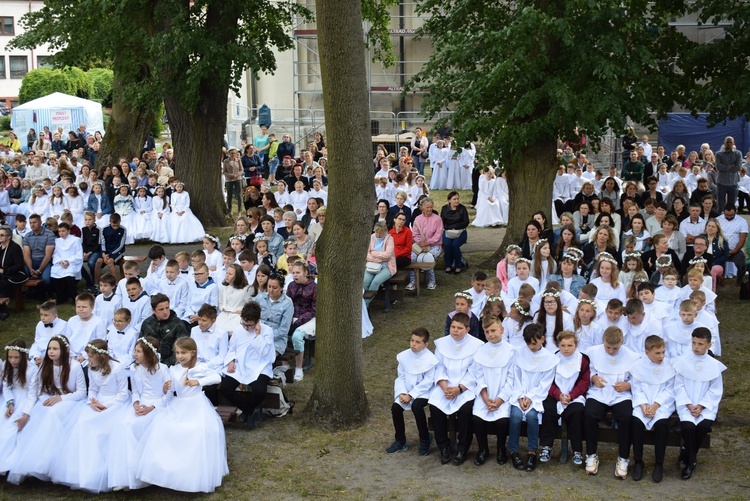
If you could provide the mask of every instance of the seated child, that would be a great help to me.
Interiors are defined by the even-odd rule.
[[[624,308],[622,302],[618,299],[612,299],[607,302],[605,311],[606,315],[598,320],[598,325],[602,332],[603,332],[609,327],[615,326],[622,330],[626,329],[627,320],[623,314]]]
[[[689,299],[692,292],[697,291],[703,291],[705,298],[705,309],[710,313],[715,315],[715,300],[717,296],[712,290],[704,285],[703,278],[703,273],[697,269],[693,269],[687,272],[687,285],[681,288],[682,293],[681,296],[682,300]]]
[[[632,402],[630,369],[641,356],[623,346],[623,334],[620,328],[613,326],[605,330],[603,336],[603,344],[590,348],[587,353],[590,359],[591,383],[587,396],[584,412],[584,431],[587,452],[586,463],[586,474],[597,475],[599,466],[598,449],[598,422],[610,409],[618,425],[618,457],[614,476],[623,479],[627,478],[630,448],[630,432],[632,420]]]
[[[650,335],[645,340],[645,357],[641,357],[630,369],[631,375],[633,412],[632,423],[634,462],[633,480],[638,481],[642,479],[644,467],[643,458],[644,434],[645,430],[654,430],[655,463],[652,478],[657,484],[663,479],[663,465],[667,442],[668,420],[675,409],[674,382],[675,372],[671,364],[665,360],[666,346],[664,339],[656,335]]]
[[[452,461],[456,465],[461,465],[465,461],[467,452],[471,444],[471,424],[475,384],[469,373],[469,369],[473,362],[475,353],[483,343],[478,339],[468,335],[471,320],[467,314],[459,312],[453,316],[450,327],[450,335],[439,339],[435,343],[435,354],[439,362],[435,371],[436,384],[432,391],[429,400],[436,442],[440,452],[440,462],[445,465],[452,460],[451,445],[448,434],[448,418],[455,414],[457,435],[456,454]]]
[[[51,337],[57,335],[68,336],[67,322],[59,318],[58,313],[58,307],[56,301],[52,300],[48,300],[39,306],[39,310],[40,320],[37,324],[35,330],[35,338],[34,342],[29,350],[29,358],[34,360],[37,365],[40,365],[46,354],[48,344]]]
[[[291,257],[297,257],[302,260],[303,256],[297,252],[297,244],[296,240],[291,240],[286,240],[284,243],[284,252],[281,257],[278,258],[276,265],[276,270],[283,270],[287,272],[289,271],[289,264],[288,262]]]
[[[719,357],[721,356],[721,347],[719,326],[719,322],[715,314],[707,311],[704,306],[706,304],[704,291],[700,290],[691,292],[689,299],[694,303],[697,312],[696,321],[706,326],[712,332],[712,348],[711,350],[714,356]]]
[[[126,308],[118,308],[113,314],[111,325],[107,330],[106,338],[110,352],[114,358],[122,363],[125,370],[129,370],[130,365],[134,362],[133,354],[139,333],[131,324],[131,312]]]
[[[543,402],[547,396],[555,376],[555,368],[560,360],[551,351],[544,349],[545,337],[543,326],[536,324],[531,324],[524,329],[523,337],[526,346],[517,348],[516,352],[513,379],[513,387],[510,400],[511,406],[510,415],[508,448],[513,466],[517,469],[531,472],[536,468],[539,431],[539,414],[544,412]],[[527,424],[527,448],[528,452],[525,463],[518,454],[521,423],[524,419]]]
[[[708,354],[712,337],[710,331],[705,328],[696,328],[692,334],[692,350],[672,360],[672,364],[676,372],[674,388],[676,407],[679,417],[684,448],[680,454],[680,463],[686,465],[682,471],[682,479],[686,480],[690,479],[697,466],[697,452],[707,434],[711,432],[723,393],[723,381],[721,373],[725,370],[726,366]]]
[[[187,303],[189,295],[189,284],[188,280],[180,278],[179,265],[176,260],[168,260],[166,264],[163,277],[157,279],[157,273],[152,274],[152,285],[151,290],[153,294],[158,293],[165,294],[170,300],[170,308],[174,310],[178,317],[182,318],[187,307]]]
[[[194,339],[198,348],[198,361],[206,364],[212,369],[219,372],[224,366],[224,361],[227,354],[229,338],[227,332],[218,328],[216,321],[218,315],[217,308],[209,304],[203,304],[197,313],[197,321],[198,325],[192,328],[190,332],[190,337]]]
[[[94,309],[94,315],[102,319],[108,327],[112,326],[115,311],[121,307],[121,297],[114,293],[117,283],[115,277],[109,274],[104,274],[99,280],[99,288],[100,294],[95,298]]]
[[[68,319],[68,333],[70,355],[82,363],[86,357],[86,344],[90,341],[96,339],[106,339],[106,322],[93,314],[95,299],[91,293],[87,292],[83,292],[75,298],[76,315]]]
[[[150,247],[147,257],[151,261],[148,269],[146,278],[150,286],[155,287],[159,280],[164,278],[164,273],[167,261],[165,250],[161,245],[154,245]]]
[[[208,268],[204,263],[195,268],[194,280],[189,284],[189,292],[187,304],[184,314],[180,318],[192,327],[197,326],[198,317],[197,313],[204,304],[208,304],[218,308],[219,302],[219,290],[217,285],[209,275]]]
[[[597,315],[595,320],[599,320],[605,315],[607,307],[608,302],[606,301],[597,299],[598,289],[596,285],[590,283],[583,286],[580,291],[578,296],[579,301],[585,299],[596,302],[596,309]]]
[[[472,422],[479,448],[473,464],[480,466],[485,463],[489,454],[488,433],[497,434],[497,462],[502,465],[508,461],[506,442],[509,430],[510,402],[513,386],[513,372],[515,368],[514,356],[515,352],[511,344],[502,342],[503,328],[500,318],[492,314],[483,318],[483,326],[488,342],[481,346],[474,354],[474,361],[470,371],[476,382],[477,397],[474,401]]]
[[[512,303],[508,316],[502,322],[506,338],[510,345],[514,347],[520,347],[524,345],[523,336],[524,329],[533,322],[533,316],[531,315],[529,302],[518,299]]]
[[[668,358],[673,359],[690,352],[692,339],[692,333],[697,327],[707,327],[696,320],[697,312],[695,305],[691,300],[686,300],[681,302],[679,309],[679,318],[673,317],[665,326],[664,331],[668,340],[667,350]]]
[[[682,299],[682,292],[679,286],[678,288],[679,276],[679,272],[674,268],[671,267],[661,271],[662,279],[662,286],[657,288],[655,292],[655,299],[666,304],[671,310],[677,309]]]
[[[624,309],[624,315],[627,320],[623,333],[625,340],[625,346],[635,353],[643,353],[645,340],[650,335],[655,335],[663,338],[662,324],[658,321],[647,317],[642,302],[638,299],[629,299]]]
[[[655,300],[655,294],[656,286],[649,282],[643,282],[638,284],[637,289],[638,298],[640,299],[649,318],[661,323],[669,321],[671,317],[672,311],[665,303]]]
[[[222,253],[222,261],[220,265],[215,272],[211,273],[211,277],[212,277],[215,283],[219,284],[223,283],[226,275],[226,269],[230,266],[235,263],[236,259],[236,254],[235,250],[230,247],[226,247]]]
[[[127,278],[126,286],[127,298],[123,300],[123,307],[127,309],[131,312],[132,323],[135,330],[140,331],[141,325],[145,319],[151,316],[151,303],[149,295],[142,287],[140,279],[136,277]]]
[[[175,259],[178,263],[180,276],[184,278],[189,282],[193,279],[194,268],[191,264],[191,254],[185,251],[181,251],[175,254]]]
[[[540,289],[539,282],[535,277],[531,276],[531,260],[524,258],[519,258],[516,262],[516,266],[515,267],[517,275],[508,281],[508,288],[507,293],[505,296],[507,302],[505,307],[509,309],[509,305],[519,297],[519,290],[522,284],[530,284],[536,293]]]
[[[557,336],[557,345],[559,350],[556,354],[559,360],[549,392],[543,403],[543,411],[540,439],[542,449],[539,460],[546,463],[550,460],[555,433],[559,419],[566,423],[569,438],[574,452],[572,462],[576,465],[583,465],[583,447],[582,443],[584,406],[588,389],[590,385],[590,370],[588,357],[578,350],[578,341],[575,333],[568,331],[562,331]]]
[[[394,395],[395,399],[391,407],[391,411],[395,434],[395,440],[385,451],[389,454],[407,450],[404,417],[404,410],[412,410],[415,420],[419,436],[419,456],[429,455],[432,436],[429,434],[425,409],[428,402],[428,398],[434,386],[434,372],[439,360],[428,348],[430,335],[427,329],[420,327],[412,330],[410,342],[410,349],[400,352],[396,357],[398,361],[397,377],[394,383]]]
[[[479,271],[476,272],[471,280],[472,287],[464,291],[464,292],[472,295],[473,300],[471,310],[474,316],[479,317],[480,313],[484,307],[487,296],[485,289],[485,282],[487,279],[486,273]]]
[[[469,334],[482,341],[486,341],[478,317],[471,312],[473,298],[471,294],[463,292],[454,293],[454,305],[456,309],[448,314],[445,323],[445,334],[446,336],[450,335],[451,322],[454,315],[459,312],[467,314],[470,318],[470,325]]]
[[[95,272],[101,274],[101,270],[103,266],[109,267],[109,273],[116,277],[120,274],[117,266],[124,257],[126,236],[126,229],[120,225],[120,215],[115,213],[109,217],[109,225],[103,228],[101,232],[102,262],[97,262]]]
[[[603,331],[595,320],[597,315],[596,310],[597,306],[597,302],[589,299],[580,299],[573,320],[574,330],[577,340],[577,347],[580,352],[585,353],[590,347],[602,344],[602,337]]]
[[[246,277],[248,284],[253,284],[255,281],[255,275],[258,269],[257,258],[254,252],[248,249],[241,251],[239,257],[240,265]]]

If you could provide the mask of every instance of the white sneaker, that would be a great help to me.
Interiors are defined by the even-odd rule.
[[[627,477],[629,463],[629,460],[618,457],[616,465],[615,474],[616,477],[625,480]]]
[[[596,475],[598,472],[599,460],[597,454],[587,455],[585,469],[587,474],[592,475]]]
[[[294,382],[302,381],[304,377],[304,373],[301,371],[299,372],[295,372],[294,379],[293,377]]]
[[[405,290],[410,291],[414,291],[416,286],[415,287],[415,282],[409,282],[409,283],[405,288]]]
[[[430,282],[429,284],[428,282],[427,288],[428,290],[432,290],[436,289],[436,283],[434,282]]]

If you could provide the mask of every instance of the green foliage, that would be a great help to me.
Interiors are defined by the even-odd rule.
[[[574,137],[575,127],[596,143],[610,126],[619,132],[629,118],[641,124],[655,125],[653,111],[658,117],[669,111],[683,91],[683,78],[670,66],[685,38],[667,23],[670,12],[660,4],[673,2],[648,2],[644,0],[569,0],[562,2],[547,0],[486,1],[482,0],[426,0],[418,6],[420,14],[430,14],[420,34],[431,38],[434,53],[422,71],[410,82],[410,89],[429,87],[422,111],[431,116],[444,109],[456,110],[449,118],[459,137],[479,137],[491,152],[502,151],[506,160],[518,160],[525,149],[541,140]]]
[[[90,90],[89,99],[100,102],[105,107],[112,107],[112,97],[114,74],[112,70],[103,68],[94,68],[86,72],[86,78],[88,79]]]
[[[160,137],[165,128],[164,124],[162,123],[162,119],[164,112],[164,104],[160,103],[154,119],[153,123],[149,132],[157,141]]]
[[[391,19],[390,7],[398,5],[398,0],[362,0],[362,18],[370,24],[370,28],[367,34],[368,45],[373,49],[373,60],[380,61],[387,67],[393,66],[397,61],[393,50],[393,46],[390,34],[389,27]]]
[[[90,82],[84,71],[76,67],[66,67],[62,69],[53,71],[59,71],[67,77],[67,78],[72,84],[75,90],[74,95],[83,98],[88,98],[90,94],[91,88]]]
[[[11,129],[11,117],[9,116],[0,116],[0,131],[10,131]]]
[[[76,95],[76,84],[70,77],[69,73],[63,73],[61,70],[48,68],[40,68],[31,71],[24,76],[19,93],[19,103],[22,104],[27,102],[50,94],[56,92],[60,92],[72,95]]]

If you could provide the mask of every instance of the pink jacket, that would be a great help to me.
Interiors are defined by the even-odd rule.
[[[395,246],[393,238],[388,234],[386,234],[384,243],[385,249],[384,251],[374,251],[375,236],[374,232],[371,236],[371,240],[368,248],[367,259],[368,262],[375,262],[379,263],[386,262],[392,277],[397,271],[395,252]]]
[[[505,258],[499,262],[497,266],[496,271],[497,278],[501,281],[502,287],[502,292],[507,292],[508,275],[507,270],[507,259]]]
[[[422,214],[417,217],[412,227],[413,238],[415,243],[420,243],[425,238],[430,246],[442,245],[443,221],[434,211],[429,218]]]

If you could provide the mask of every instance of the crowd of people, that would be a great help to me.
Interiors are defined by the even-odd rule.
[[[303,380],[305,341],[315,337],[317,274],[315,244],[325,226],[328,182],[325,140],[321,133],[297,156],[291,136],[284,134],[281,143],[263,126],[259,135],[238,148],[228,148],[221,167],[229,209],[236,198],[238,216],[226,245],[200,228],[202,249],[167,257],[162,245],[151,246],[145,278],[134,261],[123,261],[129,233],[148,228],[154,242],[173,242],[197,228],[168,216],[190,211],[168,147],[160,158],[154,149],[103,172],[81,214],[64,208],[57,218],[36,212],[47,204],[10,207],[14,224],[0,227],[0,297],[8,297],[28,278],[41,278],[40,301],[52,292],[57,300],[43,302],[34,342],[29,349],[21,338],[6,347],[3,383],[7,411],[0,432],[12,460],[0,468],[16,483],[29,475],[93,492],[154,484],[185,491],[213,491],[227,472],[223,429],[213,409],[220,395],[238,407],[240,419],[252,429],[261,418],[260,403],[273,376]],[[606,177],[579,152],[560,150],[564,163],[555,179],[553,207],[557,229],[541,210],[528,222],[523,240],[509,247],[493,278],[475,272],[470,290],[458,293],[434,355],[428,350],[429,332],[416,328],[409,349],[400,354],[393,413],[396,436],[389,453],[406,450],[403,410],[414,410],[420,437],[420,455],[431,452],[424,410],[429,402],[441,463],[463,464],[475,434],[480,447],[474,463],[481,466],[489,456],[487,433],[499,432],[497,461],[531,471],[539,462],[549,461],[558,416],[567,422],[575,459],[594,475],[598,470],[596,422],[611,408],[621,431],[616,476],[627,477],[632,434],[635,479],[642,477],[643,429],[666,433],[665,420],[677,409],[685,442],[683,479],[695,471],[697,448],[713,422],[721,392],[721,346],[714,292],[721,276],[744,275],[747,225],[737,214],[733,193],[741,192],[746,171],[729,138],[715,156],[707,147],[696,156],[658,150],[650,171],[634,150],[620,173],[612,167]],[[504,174],[475,167],[475,145],[468,144],[459,152],[452,137],[429,141],[420,133],[396,155],[379,146],[372,164],[377,200],[362,289],[376,290],[400,269],[443,257],[445,273],[460,274],[468,267],[462,252],[471,218],[457,191],[450,191],[438,215],[430,188],[474,189],[475,226],[505,225],[509,208]],[[60,198],[98,178],[85,145],[50,160],[39,175],[37,169],[45,160],[44,143],[27,159],[0,154],[12,184],[29,177],[42,183],[39,197]],[[116,210],[132,185],[163,212],[146,224]],[[145,443],[156,435],[167,454],[193,463],[178,472],[146,452]],[[423,272],[430,290],[437,288],[436,270],[410,270],[409,291]],[[57,304],[74,301],[77,313],[67,321],[57,318]],[[66,448],[65,463],[53,453],[30,457],[35,443],[44,443],[48,451]],[[520,422],[526,420],[529,437],[527,458],[519,455]],[[458,418],[455,456],[446,434],[449,415]],[[96,453],[75,469],[81,452],[94,436]],[[653,479],[660,482],[664,453],[659,441]],[[373,332],[363,299],[363,338]],[[704,366],[706,379],[697,378],[690,364]],[[429,186],[423,170],[428,159],[432,170]],[[186,482],[185,471],[206,472]],[[665,376],[652,378],[656,365]],[[76,289],[83,276],[87,291]],[[736,175],[737,191],[727,185]]]

